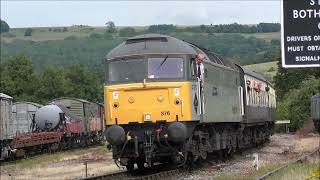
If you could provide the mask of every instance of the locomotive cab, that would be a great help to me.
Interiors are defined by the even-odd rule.
[[[191,89],[196,92],[195,83],[190,81],[194,70],[192,60],[196,52],[188,46],[182,47],[184,51],[168,47],[180,47],[185,44],[175,39],[159,39],[152,37],[142,37],[137,39],[130,39],[113,50],[108,54],[106,62],[106,79],[104,91],[105,95],[106,121],[107,129],[105,134],[107,140],[112,147],[114,159],[120,159],[120,164],[132,169],[133,163],[137,163],[139,167],[143,167],[144,162],[147,162],[149,166],[158,159],[152,157],[159,157],[158,161],[162,161],[161,156],[167,157],[170,156],[174,157],[179,156],[179,152],[172,151],[172,145],[177,149],[181,148],[188,135],[186,122],[199,120],[198,116],[193,115],[194,108],[191,107],[194,97]],[[131,49],[139,49],[145,52],[138,54],[133,53]],[[172,45],[172,43],[181,43],[181,46]],[[189,48],[189,52],[184,50]]]
[[[130,57],[118,58],[107,63],[107,79],[105,91],[106,100],[107,125],[111,126],[106,130],[106,137],[108,141],[114,148],[128,146],[136,146],[134,152],[120,152],[113,154],[120,156],[123,161],[120,163],[128,166],[128,160],[124,156],[132,156],[140,162],[149,161],[155,152],[151,152],[147,144],[151,146],[155,144],[164,146],[162,154],[170,153],[177,154],[171,151],[169,143],[172,143],[172,146],[181,144],[187,139],[187,129],[184,122],[192,120],[191,111],[191,96],[190,92],[191,84],[187,80],[189,71],[187,68],[191,58],[186,55],[153,55],[151,56]],[[149,157],[145,157],[148,151],[150,151]]]

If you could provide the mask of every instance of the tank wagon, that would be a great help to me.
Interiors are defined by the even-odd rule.
[[[313,120],[315,128],[319,133],[320,131],[320,94],[317,94],[311,97],[311,119]]]
[[[195,45],[169,36],[154,34],[148,34],[128,39],[110,51],[106,58],[106,79],[104,91],[105,97],[106,122],[107,128],[105,134],[112,150],[114,159],[131,171],[136,163],[139,168],[150,166],[154,163],[173,163],[180,165],[206,159],[208,153],[216,152],[222,155],[228,155],[237,149],[251,147],[265,142],[273,132],[275,107],[276,107],[275,92],[271,84],[264,77],[257,73],[249,71],[213,52]]]

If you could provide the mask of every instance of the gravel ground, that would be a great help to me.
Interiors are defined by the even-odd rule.
[[[191,172],[191,173],[172,178],[183,180],[189,179],[193,180],[198,179],[204,180],[208,179],[246,179],[255,172],[253,165],[253,154],[256,153],[259,155],[259,165],[261,168],[268,166],[283,164],[288,162],[293,159],[313,150],[319,147],[319,135],[313,134],[302,135],[284,134],[275,134],[270,138],[270,142],[266,143],[263,147],[247,150],[243,152],[235,154],[233,158],[224,162],[210,161],[197,170]],[[17,162],[6,163],[0,167],[0,180],[13,179],[71,179],[83,177],[85,176],[85,169],[84,162],[88,160],[88,172],[89,176],[94,175],[99,175],[120,170],[113,162],[111,152],[106,150],[105,146],[100,146],[86,149],[82,149],[65,152],[60,152],[49,155],[42,155]]]
[[[311,152],[317,148],[319,148],[320,139],[318,134],[308,134],[303,136],[299,135],[287,134],[275,134],[270,138],[270,142],[266,143],[263,147],[246,150],[242,154],[236,153],[233,158],[222,163],[220,162],[215,162],[211,165],[207,164],[203,165],[205,167],[195,171],[191,174],[188,174],[181,177],[176,177],[176,179],[185,180],[189,179],[193,180],[198,179],[204,180],[219,179],[252,179],[258,174],[263,174],[270,170],[283,164],[285,164],[303,155]],[[258,154],[259,160],[259,164],[260,170],[257,172],[253,166],[254,159],[253,154]],[[320,162],[319,157],[316,160],[318,164]]]
[[[84,163],[87,162],[88,176],[90,176],[107,173],[119,170],[119,169],[114,163],[112,159],[112,153],[107,150],[105,146],[100,146],[84,149],[80,149],[69,151],[62,152],[58,152],[54,154],[49,154],[41,155],[22,160],[15,162],[10,162],[0,166],[0,180],[13,179],[60,179],[73,179],[78,178],[85,177],[85,167]]]

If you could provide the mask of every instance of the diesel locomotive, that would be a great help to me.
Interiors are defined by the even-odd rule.
[[[208,153],[216,152],[221,155],[228,155],[238,149],[251,147],[265,142],[273,132],[276,105],[275,92],[270,82],[258,73],[250,71],[215,53],[191,43],[186,42],[169,36],[156,34],[147,34],[127,39],[108,53],[106,57],[106,80],[104,89],[105,99],[105,114],[107,128],[105,132],[106,139],[109,143],[108,148],[112,149],[114,160],[121,165],[126,166],[127,170],[133,170],[135,164],[140,168],[149,167],[156,163],[167,163],[179,165],[190,163],[207,158]],[[197,62],[197,57],[203,57],[201,63]]]

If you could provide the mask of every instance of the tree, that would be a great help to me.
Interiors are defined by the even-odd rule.
[[[0,29],[0,33],[9,32],[10,27],[9,26],[5,21],[1,20],[1,22],[0,27],[1,25]]]
[[[63,27],[62,33],[63,32],[68,32],[68,28],[67,27]]]
[[[103,77],[98,76],[98,74],[85,68],[85,67],[77,65],[71,67],[66,70],[65,78],[67,82],[68,86],[68,90],[67,95],[73,97],[81,98],[93,101],[102,101],[103,97],[103,83],[99,80]]]
[[[32,31],[34,31],[30,28],[27,28],[25,31],[24,36],[32,36]]]
[[[68,92],[67,85],[64,75],[64,73],[63,69],[54,67],[46,67],[44,71],[43,72],[39,74],[39,85],[38,83],[37,89],[35,93],[38,100],[38,102],[45,103],[55,98],[66,96],[66,92]]]
[[[1,65],[1,73],[0,88],[0,92],[2,92],[9,95],[14,97],[16,101],[22,101],[20,100],[28,101],[33,100],[35,99],[34,94],[35,88],[36,90],[36,85],[38,81],[36,76],[35,75],[34,71],[34,67],[32,63],[26,56],[20,55],[16,55],[11,57],[3,63]]]
[[[286,95],[284,102],[286,102],[286,108],[288,112],[287,115],[290,120],[291,120],[290,129],[294,131],[303,126],[304,122],[308,120],[310,116],[310,100],[311,96],[320,92],[320,79],[318,78],[310,77],[305,80],[301,82],[297,89],[293,89],[289,91]]]
[[[135,35],[136,33],[135,29],[130,27],[128,27],[120,29],[119,34],[119,36],[124,37],[130,37]]]
[[[104,24],[107,25],[106,32],[111,33],[115,33],[116,31],[115,23],[113,21],[109,21]]]
[[[285,94],[289,92],[291,89],[295,89],[298,88],[302,81],[303,81],[311,77],[314,77],[318,79],[320,78],[320,73],[319,68],[303,68],[289,69],[283,68],[281,62],[281,58],[278,58],[278,71],[275,77],[274,78],[275,88],[277,95],[277,99],[280,100],[284,98]]]
[[[148,27],[148,32],[153,33],[159,33],[166,34],[171,33],[175,31],[176,31],[176,27],[174,25],[170,24],[160,24],[158,25],[152,25]]]

